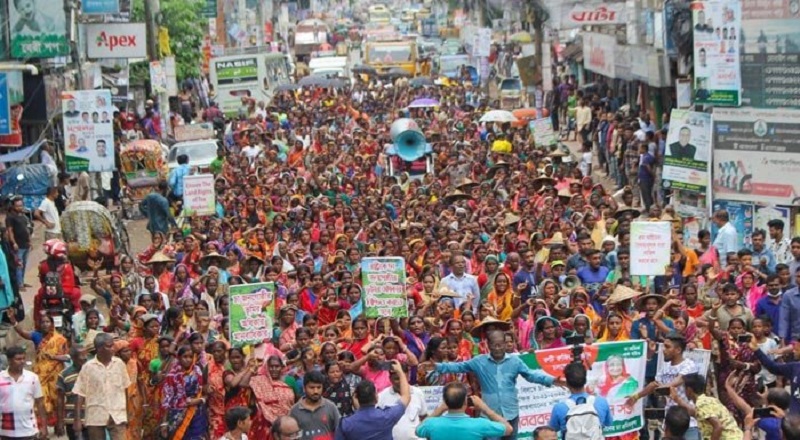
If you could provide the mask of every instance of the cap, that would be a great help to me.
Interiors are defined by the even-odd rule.
[[[565,266],[565,265],[564,261],[560,260],[557,260],[550,263],[550,265],[551,269],[552,267],[561,266]]]

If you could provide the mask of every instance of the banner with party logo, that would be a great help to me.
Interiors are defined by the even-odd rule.
[[[230,339],[232,347],[240,347],[248,345],[261,343],[272,338],[273,326],[275,319],[275,306],[274,301],[275,284],[270,282],[252,284],[234,285],[229,286],[229,315]]]
[[[367,318],[374,318],[385,316],[399,318],[408,316],[408,310],[405,285],[406,281],[405,260],[400,257],[377,257],[362,259],[361,265],[362,281],[364,295],[363,297],[365,314]]]
[[[8,8],[8,27],[10,38],[10,46],[11,58],[23,59],[56,57],[69,54],[69,47],[66,32],[66,16],[63,2],[58,2],[51,0],[7,0]]]
[[[705,194],[709,178],[708,169],[711,155],[712,123],[711,114],[680,109],[673,109],[670,115],[670,122],[666,142],[667,146],[664,157],[663,177],[664,187]]]
[[[64,129],[66,166],[67,172],[98,171],[115,171],[114,138],[112,118],[114,113],[117,109],[112,105],[110,89],[100,89],[62,92],[61,98]]]

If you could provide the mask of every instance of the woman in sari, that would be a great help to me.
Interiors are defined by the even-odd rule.
[[[444,332],[445,336],[451,336],[457,341],[457,345],[454,347],[450,347],[456,351],[458,361],[466,361],[471,359],[473,354],[474,344],[471,337],[467,334],[465,338],[465,328],[462,321],[457,319],[450,319],[445,325]]]
[[[486,299],[490,293],[494,290],[495,286],[496,276],[502,272],[499,269],[499,261],[497,256],[493,255],[487,255],[483,261],[484,269],[477,279],[480,291],[481,300]]]
[[[135,264],[133,258],[127,255],[123,255],[120,259],[120,274],[122,278],[122,286],[123,288],[127,287],[133,294],[137,294],[143,289],[143,283],[142,279],[136,271],[135,268]]]
[[[190,276],[190,272],[188,266],[184,264],[178,264],[175,268],[171,286],[169,290],[170,300],[171,303],[176,303],[183,298],[192,297],[193,293],[191,287],[193,285],[193,281]]]
[[[169,440],[203,440],[208,439],[208,417],[205,397],[203,397],[203,373],[195,361],[195,356],[190,346],[184,346],[179,347],[177,354],[178,362],[173,365],[166,377],[163,385],[161,407],[165,413],[162,422],[162,432],[167,428]]]
[[[225,370],[227,343],[220,341],[213,342],[210,348],[211,354],[211,358],[206,366],[204,374],[206,386],[206,395],[208,399],[209,422],[212,439],[217,439],[223,436],[226,430],[225,419],[225,388],[223,380]]]
[[[142,384],[142,400],[146,403],[143,408],[142,426],[144,439],[150,439],[154,438],[158,422],[157,411],[155,396],[156,387],[152,384],[153,375],[150,368],[150,363],[159,358],[159,334],[160,324],[156,315],[146,313],[141,319],[143,323],[143,335],[132,339],[129,344],[137,363],[137,369],[139,373],[139,380]]]
[[[126,440],[139,440],[142,438],[143,406],[143,394],[144,381],[138,381],[138,360],[133,357],[129,342],[125,340],[117,340],[114,344],[114,350],[116,354],[126,365],[128,375],[131,381],[127,391],[127,401],[128,421],[126,435]]]
[[[254,405],[250,383],[251,377],[256,374],[257,365],[255,357],[247,360],[241,348],[234,347],[229,350],[228,354],[228,358],[230,365],[230,370],[225,371],[223,377],[223,381],[225,388],[225,410],[239,406],[249,407],[253,411]]]
[[[156,252],[161,252],[170,257],[174,251],[173,247],[167,243],[166,236],[161,232],[155,232],[152,237],[151,244],[145,251],[137,255],[137,258],[142,265],[147,265],[151,258],[154,256]]]
[[[487,299],[489,303],[493,305],[498,319],[502,321],[507,321],[511,319],[512,312],[514,311],[513,300],[513,294],[511,286],[511,281],[508,275],[503,272],[494,275],[493,289],[488,294]]]
[[[267,439],[272,425],[277,418],[288,414],[295,402],[295,395],[293,389],[281,379],[284,367],[280,357],[273,355],[268,358],[266,365],[266,370],[250,377],[250,385],[256,405],[256,411],[253,417],[249,438],[258,439]]]
[[[563,347],[565,343],[562,337],[563,330],[558,320],[550,316],[544,316],[537,319],[534,327],[534,331],[531,334],[531,351],[538,350]]]
[[[68,351],[68,340],[55,330],[53,318],[47,314],[41,317],[39,323],[39,330],[30,332],[22,329],[16,321],[13,308],[7,309],[7,315],[15,330],[22,338],[32,341],[36,349],[36,355],[33,370],[39,377],[41,384],[45,407],[48,415],[47,425],[54,426],[56,421],[56,406],[57,394],[56,383],[60,373],[64,368],[64,363],[69,362],[70,358]]]
[[[459,375],[447,373],[440,373],[435,371],[435,365],[447,361],[447,356],[449,349],[447,339],[439,337],[431,337],[423,357],[423,362],[418,366],[417,375],[417,382],[419,386],[443,386],[450,382],[458,380],[456,376],[461,376],[466,377],[466,375]]]

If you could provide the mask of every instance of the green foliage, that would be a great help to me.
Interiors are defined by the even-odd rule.
[[[160,0],[161,26],[165,26],[169,32],[171,52],[176,61],[176,72],[179,83],[186,78],[199,77],[202,60],[202,43],[208,21],[202,15],[202,11],[205,0]],[[131,80],[135,83],[142,83],[149,78],[149,67],[147,63],[138,63],[131,65]],[[145,22],[144,0],[132,0],[132,21],[139,22]]]

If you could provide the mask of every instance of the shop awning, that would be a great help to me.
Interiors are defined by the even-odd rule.
[[[0,155],[0,162],[7,163],[24,161],[34,155],[45,141],[46,140],[40,140],[36,144],[16,150],[8,154]]]

